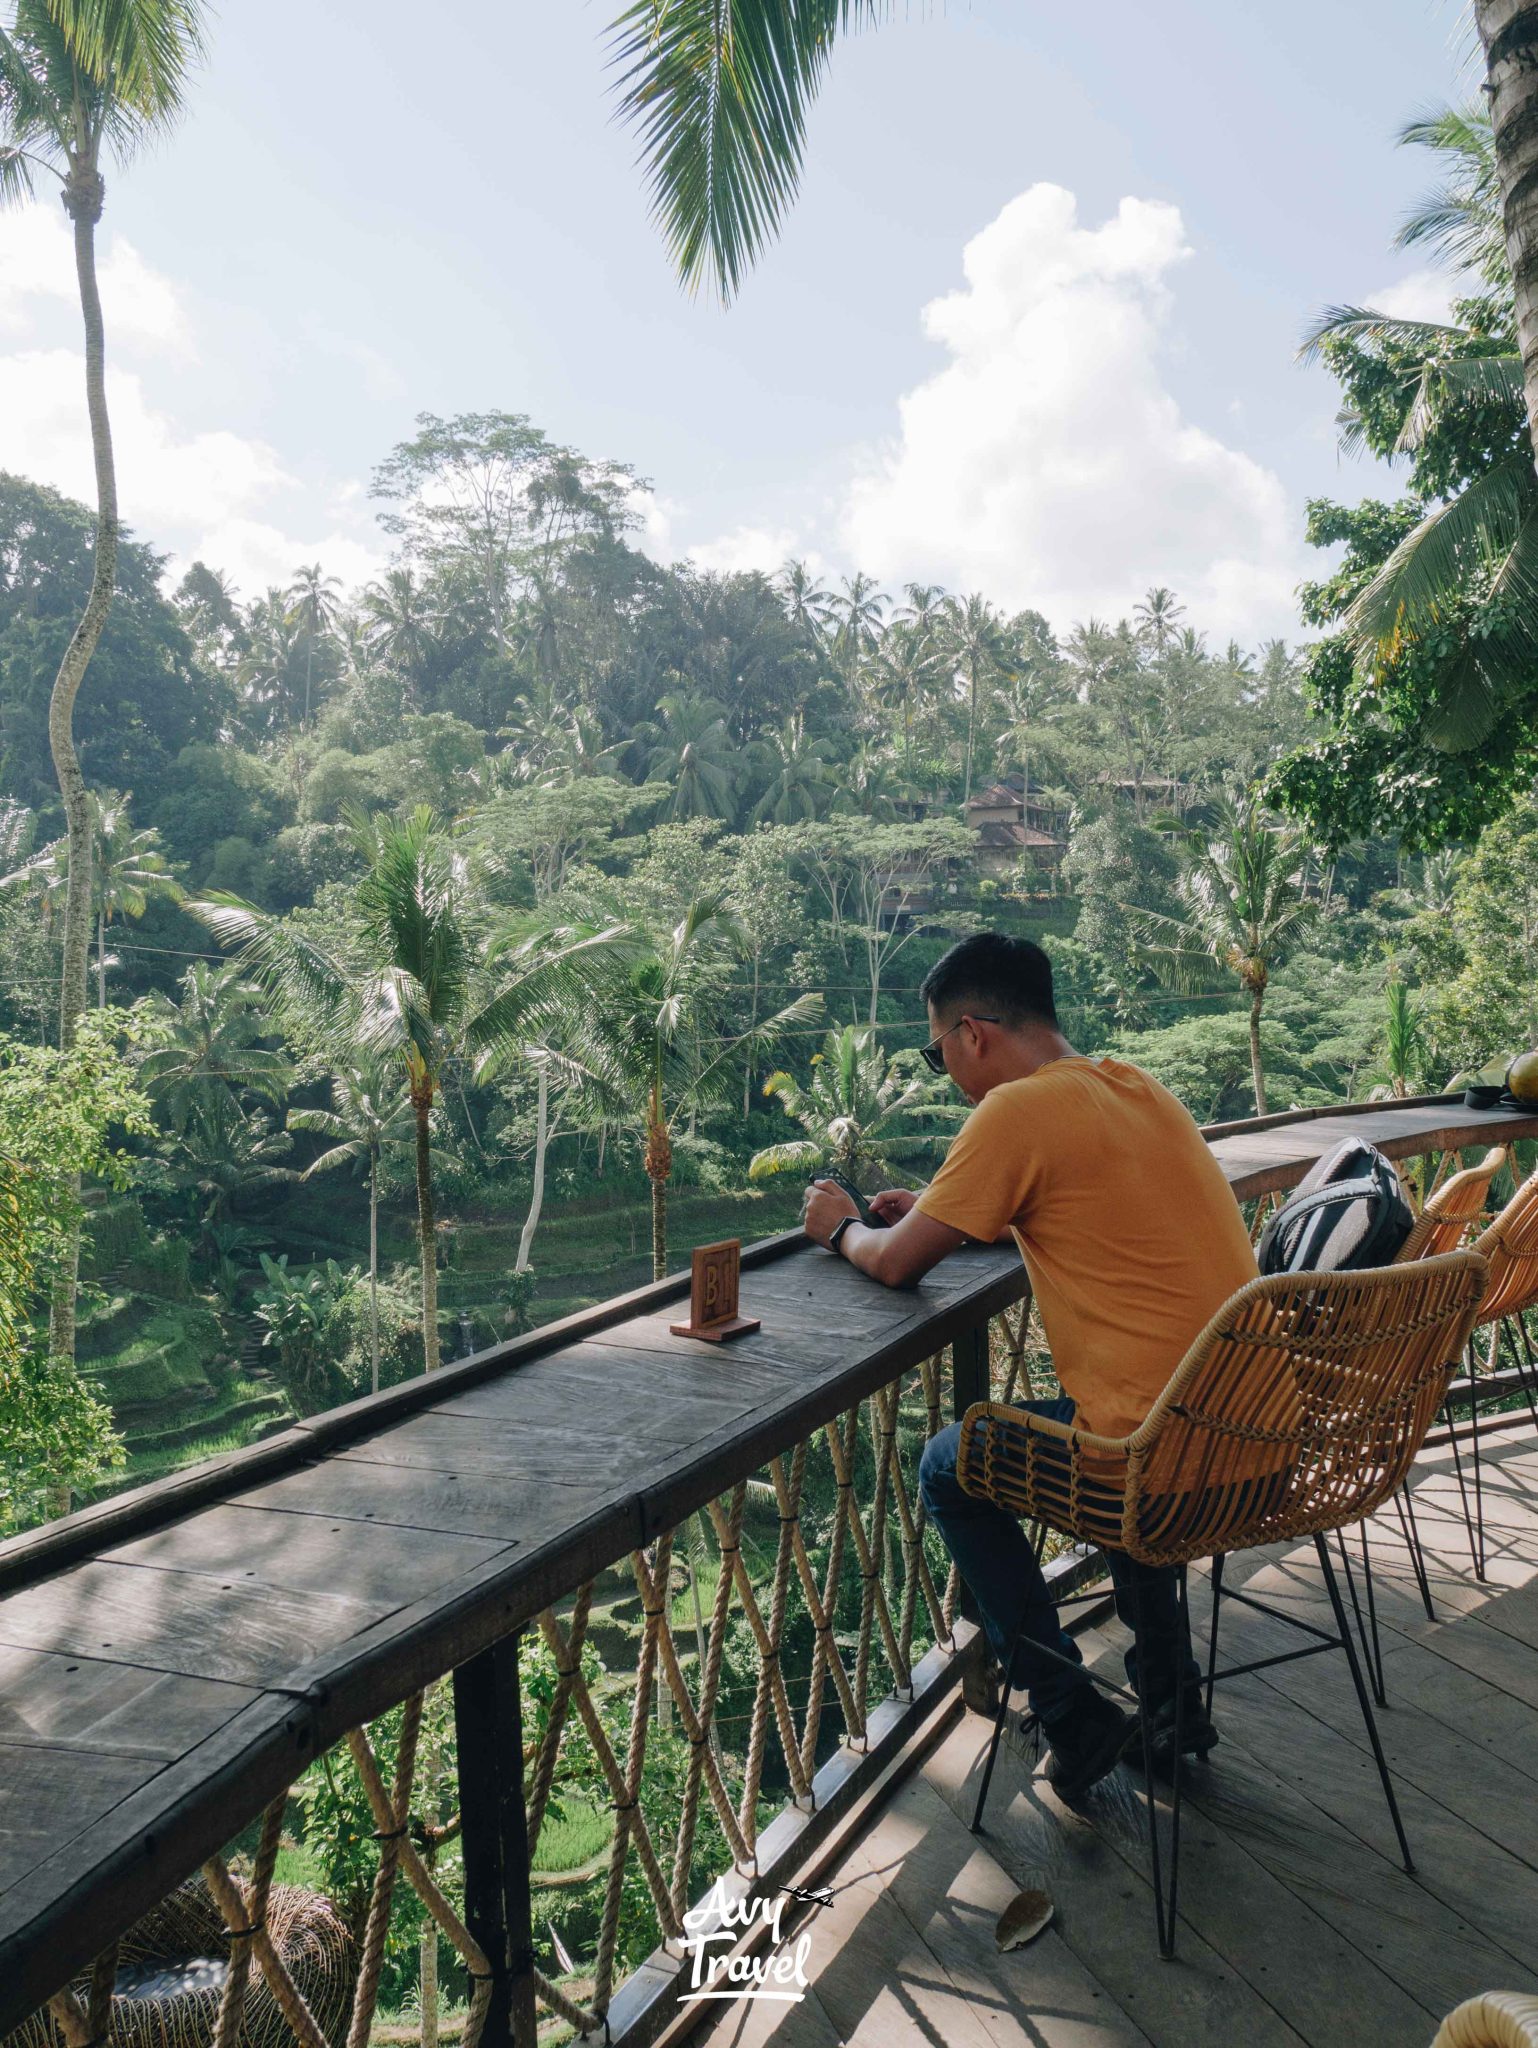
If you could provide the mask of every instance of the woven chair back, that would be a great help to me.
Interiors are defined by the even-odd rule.
[[[1477,1310],[1486,1272],[1482,1258],[1467,1250],[1403,1266],[1319,1275],[1283,1275],[1252,1282],[1235,1294],[1196,1340],[1142,1426],[1119,1441],[1048,1425],[998,1404],[977,1404],[964,1419],[959,1470],[963,1486],[1080,1539],[1155,1564],[1170,1564],[1315,1533],[1365,1516],[1401,1483],[1429,1428]]]
[[[1491,1147],[1479,1164],[1455,1173],[1430,1197],[1394,1261],[1395,1265],[1435,1256],[1460,1248],[1475,1225],[1482,1221],[1490,1187],[1506,1158],[1505,1146]]]
[[[1502,1211],[1470,1247],[1489,1262],[1489,1280],[1477,1320],[1481,1325],[1524,1312],[1538,1303],[1538,1170],[1520,1185]]]

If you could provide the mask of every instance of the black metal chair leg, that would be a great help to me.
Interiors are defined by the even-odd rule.
[[[1211,1716],[1216,1667],[1219,1629],[1219,1615],[1225,1559],[1225,1554],[1219,1554],[1212,1560],[1211,1583],[1212,1613],[1211,1617],[1205,1692],[1205,1712],[1209,1721]]]
[[[1010,1646],[1008,1657],[1001,1672],[999,1702],[970,1830],[975,1834],[982,1832],[983,1813],[999,1749],[1007,1723],[1012,1690],[1011,1681],[1016,1656],[1024,1628],[1025,1614],[1023,1610]]]
[[[1477,1360],[1474,1339],[1470,1339],[1467,1356],[1470,1392],[1471,1451],[1475,1502],[1475,1523],[1477,1538],[1475,1565],[1476,1577],[1481,1581],[1486,1580],[1486,1550],[1479,1435],[1479,1410],[1477,1380]]]
[[[1367,1609],[1373,1668],[1375,1675],[1374,1692],[1377,1703],[1381,1706],[1386,1705],[1386,1691],[1381,1643],[1376,1608],[1374,1583],[1369,1549],[1367,1525],[1365,1519],[1361,1525],[1362,1566]]]
[[[1143,1591],[1140,1577],[1133,1577],[1134,1612],[1134,1639],[1137,1670],[1139,1674],[1139,1720],[1142,1740],[1146,1810],[1149,1833],[1151,1874],[1154,1893],[1157,1935],[1161,1956],[1169,1959],[1174,1953],[1173,1917],[1167,1919],[1160,1843],[1150,1715],[1142,1689],[1148,1670],[1143,1612]]]
[[[1368,1628],[1357,1593],[1355,1580],[1342,1530],[1336,1529],[1337,1546],[1355,1620],[1357,1635],[1376,1703],[1381,1706],[1386,1704],[1373,1654],[1376,1644],[1370,1641]]]
[[[1454,1467],[1470,1549],[1472,1564],[1478,1576],[1479,1561],[1474,1518],[1464,1474],[1456,1427],[1449,1395],[1442,1404],[1442,1420],[1448,1432]]]
[[[1328,1546],[1322,1534],[1316,1534],[1314,1539],[1340,1642],[1345,1651],[1371,1747],[1400,1848],[1404,1870],[1414,1875],[1414,1866],[1372,1709],[1372,1705],[1353,1641],[1350,1626],[1330,1559]]]
[[[1165,1940],[1161,1945],[1161,1953],[1166,1960],[1174,1957],[1178,1886],[1184,1728],[1187,1688],[1185,1669],[1182,1661],[1177,1672],[1173,1736],[1174,1745],[1171,1778],[1171,1825],[1170,1872]],[[1177,1655],[1183,1658],[1185,1652],[1179,1647],[1189,1642],[1189,1616],[1187,1586],[1187,1566],[1178,1566],[1177,1591]]]
[[[1410,1483],[1407,1479],[1394,1498],[1401,1526],[1428,1621],[1434,1622],[1436,1618],[1423,1547],[1421,1542]]]

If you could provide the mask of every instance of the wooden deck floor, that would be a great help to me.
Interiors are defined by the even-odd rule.
[[[1156,2043],[1165,2048],[1424,2048],[1449,2008],[1481,1989],[1538,1990],[1538,1450],[1531,1429],[1504,1431],[1486,1462],[1489,1584],[1474,1582],[1446,1451],[1426,1455],[1415,1490],[1439,1620],[1425,1621],[1392,1516],[1372,1532],[1389,1706],[1378,1717],[1419,1872],[1402,1871],[1343,1656],[1337,1652],[1233,1681],[1217,1693],[1220,1748],[1190,1775],[1183,1827],[1178,1958],[1157,1957],[1138,1781],[1122,1766],[1074,1812],[1058,1803],[1018,1738],[994,1780],[985,1837],[967,1832],[988,1728],[972,1713],[956,1718],[830,1875],[831,1906],[804,1909],[810,1992],[799,2005],[731,2004],[703,2038],[714,2048],[909,2048],[1088,2048],[1088,2044]],[[1327,1625],[1328,1606],[1311,1547],[1252,1555],[1243,1578],[1266,1600]],[[997,1954],[993,1926],[1017,1888],[1042,1886],[1055,1900],[1055,1925],[1024,1951]],[[1301,1640],[1280,1624],[1225,1604],[1221,1662],[1247,1660]],[[1123,1635],[1114,1622],[1086,1636],[1087,1653],[1118,1673]],[[1208,1589],[1193,1582],[1193,1612],[1205,1623]]]

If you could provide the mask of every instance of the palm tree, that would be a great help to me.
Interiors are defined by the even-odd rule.
[[[1318,905],[1304,895],[1302,879],[1307,843],[1297,827],[1275,825],[1252,795],[1246,793],[1224,802],[1179,880],[1183,916],[1138,909],[1131,914],[1139,958],[1165,983],[1192,993],[1219,988],[1234,978],[1249,1001],[1249,1040],[1256,1115],[1268,1114],[1259,1028],[1269,979],[1316,917]]]
[[[998,675],[1003,648],[1003,622],[992,606],[978,593],[961,600],[951,600],[946,609],[947,655],[967,681],[968,706],[963,804],[971,798],[973,783],[977,709],[982,682]]]
[[[389,570],[381,582],[365,586],[360,601],[367,641],[376,654],[391,663],[412,685],[419,685],[436,641],[438,616],[422,583],[409,566]]]
[[[340,608],[340,581],[333,575],[325,575],[319,563],[300,566],[286,594],[291,609],[290,616],[303,634],[306,656],[304,705],[302,725],[308,727],[311,715],[314,657],[317,644],[334,632]]]
[[[98,1008],[105,1009],[106,929],[115,918],[142,918],[152,899],[180,902],[184,893],[159,847],[160,835],[155,827],[134,829],[130,812],[131,792],[88,792],[92,824],[92,906],[96,935]],[[68,841],[61,839],[24,866],[0,880],[0,888],[33,887],[38,891],[45,925],[66,913],[69,859]]]
[[[1396,140],[1402,145],[1432,149],[1446,166],[1441,182],[1411,208],[1395,235],[1395,247],[1412,248],[1428,245],[1455,269],[1475,271],[1488,285],[1510,288],[1510,273],[1505,243],[1500,187],[1490,109],[1486,103],[1477,100],[1464,107],[1448,107],[1414,119],[1402,128]]]
[[[903,761],[905,770],[911,769],[913,708],[935,692],[940,674],[938,648],[933,634],[902,620],[894,622],[883,637],[870,677],[871,696],[877,705],[900,712],[903,738]]]
[[[368,1179],[371,1393],[379,1392],[380,1360],[378,1305],[378,1207],[380,1167],[386,1150],[409,1147],[414,1137],[412,1108],[400,1078],[377,1059],[366,1057],[351,1061],[334,1075],[331,1082],[332,1108],[291,1108],[286,1119],[289,1130],[313,1132],[329,1140],[327,1148],[301,1173],[301,1179],[338,1168],[364,1166]]]
[[[91,813],[74,739],[74,707],[113,602],[120,531],[115,468],[105,380],[105,332],[96,271],[95,232],[105,204],[104,158],[125,161],[139,141],[171,124],[180,109],[187,71],[202,50],[201,0],[16,0],[9,31],[0,30],[0,206],[32,198],[39,175],[55,179],[72,231],[84,335],[86,396],[97,493],[97,516],[90,590],[51,687],[48,719],[50,748],[61,795],[71,856],[64,917],[59,1031],[61,1047],[70,1049],[87,1002],[91,901]],[[50,1351],[73,1362],[80,1230],[69,1224],[50,1306]]]
[[[761,1149],[750,1160],[749,1175],[755,1182],[786,1171],[813,1173],[833,1165],[857,1181],[867,1166],[919,1155],[946,1142],[945,1132],[913,1131],[907,1124],[922,1116],[956,1124],[966,1111],[942,1100],[943,1086],[917,1067],[915,1055],[886,1056],[874,1026],[847,1024],[826,1034],[821,1052],[813,1056],[809,1081],[804,1086],[784,1071],[769,1075],[763,1093],[777,1098],[786,1114],[801,1124],[807,1136]]]
[[[245,1093],[274,1105],[281,1102],[293,1079],[288,1057],[259,1043],[271,1028],[260,1008],[260,995],[233,964],[217,966],[198,960],[183,975],[179,1002],[157,994],[148,1003],[164,1034],[163,1042],[146,1054],[139,1067],[139,1081],[153,1099],[163,1102],[175,1127],[184,1128],[198,1100],[218,1091]]]
[[[877,24],[889,11],[881,0],[738,0],[729,8],[714,0],[631,0],[611,27],[612,60],[620,78],[621,112],[641,130],[641,159],[651,187],[653,210],[681,279],[693,291],[708,275],[724,303],[730,300],[757,256],[777,232],[799,185],[807,110],[825,72],[835,38],[850,26]]]
[[[821,646],[831,620],[830,593],[818,585],[816,578],[803,560],[791,559],[775,580],[790,625],[804,644],[813,649]]]
[[[754,745],[760,772],[766,776],[764,791],[752,814],[754,821],[790,824],[821,815],[832,794],[832,781],[829,773],[832,751],[828,741],[808,737],[803,714],[797,713]]]
[[[236,670],[236,679],[251,700],[267,714],[268,724],[292,723],[291,698],[296,689],[295,672],[304,636],[298,617],[282,589],[271,587],[248,608],[245,623],[245,647]]]
[[[244,1110],[230,1090],[222,1088],[200,1097],[193,1105],[171,1158],[171,1177],[202,1202],[197,1221],[204,1234],[210,1237],[236,1196],[250,1189],[270,1187],[294,1179],[293,1171],[282,1164],[292,1145],[287,1133],[274,1129],[261,1112]]]
[[[735,750],[727,733],[723,708],[712,699],[672,693],[662,696],[658,706],[660,717],[648,729],[654,738],[648,754],[648,780],[671,783],[673,794],[665,814],[670,818],[711,817],[732,821],[736,806]]]
[[[734,1060],[820,1012],[821,997],[806,994],[758,1025],[733,1035],[722,1029],[725,1014],[712,986],[709,970],[738,946],[735,924],[718,896],[692,900],[679,924],[663,933],[632,925],[620,972],[598,983],[592,1007],[573,1032],[569,1069],[604,1115],[640,1122],[645,1130],[644,1167],[651,1184],[653,1275],[660,1280],[667,1268],[667,1191],[673,1165],[673,1134],[679,1118],[730,1092]]]
[[[1530,55],[1538,43],[1538,0],[1474,0],[1473,15],[1485,56],[1495,171],[1501,205],[1505,254],[1516,289],[1517,352],[1521,363],[1529,436],[1534,454],[1538,457],[1538,305],[1533,292],[1533,270],[1538,261],[1538,74]]]
[[[1538,651],[1533,599],[1538,589],[1538,478],[1529,446],[1514,436],[1523,403],[1520,355],[1468,327],[1390,318],[1357,306],[1328,308],[1303,342],[1301,356],[1310,360],[1337,339],[1421,358],[1419,377],[1408,386],[1396,453],[1414,454],[1443,419],[1458,408],[1479,408],[1498,421],[1506,415],[1515,444],[1488,469],[1425,513],[1349,606],[1343,621],[1355,644],[1357,665],[1367,675],[1410,643],[1443,633],[1460,600],[1479,592],[1503,630],[1464,634],[1460,653],[1443,675],[1441,698],[1425,729],[1428,742],[1451,752],[1465,751],[1485,737],[1500,715],[1508,695],[1528,688]],[[1348,413],[1341,416],[1341,445],[1350,448],[1362,440],[1361,422]]]
[[[486,942],[479,937],[476,883],[459,848],[430,809],[421,805],[399,817],[352,817],[349,832],[367,868],[354,894],[359,957],[344,960],[280,920],[233,896],[217,895],[193,906],[221,943],[238,949],[239,961],[278,1009],[293,1012],[304,1028],[334,1042],[343,1035],[372,1056],[401,1062],[413,1120],[425,1369],[435,1371],[440,1357],[437,1321],[436,1224],[432,1169],[431,1115],[451,1062],[467,1062],[477,1073],[496,1055],[514,1055],[540,1018],[571,998],[595,951],[613,942],[614,932],[575,931],[535,921],[508,925]]]
[[[1133,607],[1139,637],[1152,643],[1157,655],[1162,657],[1176,633],[1178,622],[1184,615],[1185,608],[1177,601],[1173,592],[1165,586],[1153,586],[1145,593],[1145,597]]]
[[[860,697],[865,667],[881,641],[885,611],[889,601],[871,578],[858,571],[852,578],[842,579],[842,590],[828,601],[829,616],[836,624],[832,645],[835,657],[841,663],[846,683],[855,699]]]

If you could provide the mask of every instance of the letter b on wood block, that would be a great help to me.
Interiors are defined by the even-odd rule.
[[[696,1248],[692,1255],[691,1274],[690,1321],[670,1325],[671,1333],[717,1342],[760,1328],[760,1320],[739,1315],[740,1240],[733,1240]]]

